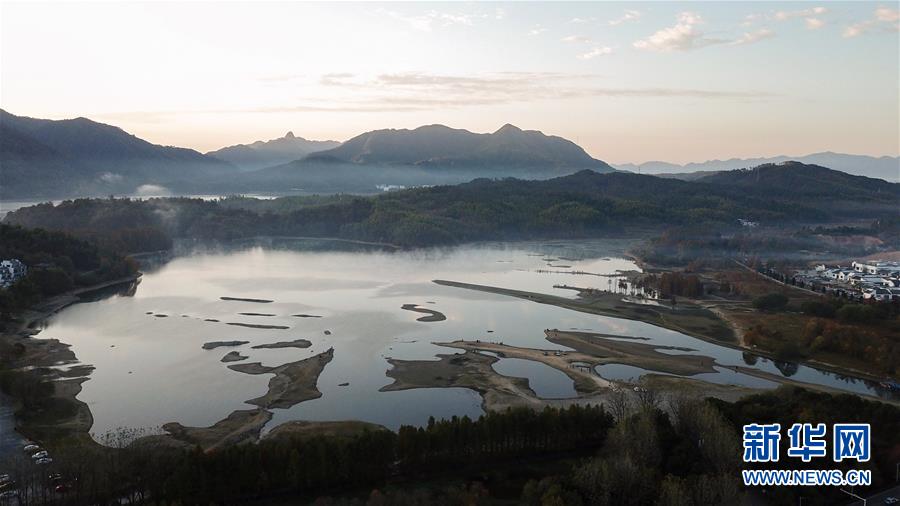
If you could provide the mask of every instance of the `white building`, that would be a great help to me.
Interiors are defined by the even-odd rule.
[[[861,262],[855,261],[851,264],[854,270],[861,273],[890,275],[894,273],[900,273],[900,262],[871,261],[867,262]]]
[[[27,274],[27,268],[24,263],[17,259],[0,260],[0,288],[5,289],[9,288],[9,287]]]

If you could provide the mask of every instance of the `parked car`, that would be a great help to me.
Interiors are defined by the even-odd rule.
[[[40,451],[41,451],[41,447],[39,445],[35,444],[28,444],[23,447],[23,451],[27,453],[34,453]]]
[[[44,458],[37,459],[35,463],[39,465],[48,465],[52,463],[53,462],[52,458],[48,457],[44,457]]]
[[[887,497],[883,500],[884,504],[889,505],[894,505],[900,503],[900,499],[897,499],[899,498],[892,496],[888,496],[890,497]]]
[[[31,457],[36,460],[49,457],[49,453],[47,451],[43,450],[33,454]]]

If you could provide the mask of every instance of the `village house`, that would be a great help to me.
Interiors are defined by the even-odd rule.
[[[27,268],[24,263],[17,259],[8,259],[0,261],[0,288],[7,289],[20,279],[25,276],[27,272]]]

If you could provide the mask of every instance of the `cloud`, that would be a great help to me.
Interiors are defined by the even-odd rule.
[[[692,12],[682,12],[678,16],[676,25],[658,31],[649,37],[634,42],[633,46],[639,49],[658,52],[685,51],[699,48],[714,44],[719,44],[728,42],[720,39],[706,38],[698,26],[704,22],[699,14]]]
[[[805,19],[805,24],[807,29],[812,30],[816,30],[821,28],[825,25],[825,21],[819,18],[814,18],[810,17]]]
[[[885,7],[879,7],[875,12],[875,16],[878,21],[891,23],[892,22],[896,23],[896,22],[900,21],[900,10],[893,9]]]
[[[742,45],[751,44],[765,39],[774,37],[775,33],[771,30],[767,28],[763,28],[752,32],[746,32],[740,37],[730,42],[729,45]]]
[[[501,8],[497,8],[490,14],[484,12],[466,13],[462,13],[444,12],[435,10],[431,10],[423,14],[415,15],[409,15],[396,11],[380,8],[376,12],[380,13],[407,24],[411,28],[418,31],[431,32],[435,26],[449,27],[454,25],[471,26],[475,25],[475,20],[493,18],[498,20],[505,18],[505,11]]]
[[[355,113],[415,112],[515,104],[519,105],[545,101],[569,100],[597,98],[755,101],[769,100],[780,95],[756,90],[710,89],[661,87],[625,88],[604,85],[605,77],[591,73],[531,72],[502,72],[468,75],[435,74],[424,72],[405,72],[365,76],[348,73],[334,73],[320,76],[313,82],[319,87],[307,88],[291,103],[261,105],[230,109],[108,112],[91,114],[93,116],[116,120],[140,121],[147,116],[168,121],[178,121],[185,115],[218,114],[281,114],[302,112]],[[610,54],[612,49],[600,46],[586,53],[588,59]],[[283,86],[295,87],[294,82],[283,82]]]
[[[774,19],[778,21],[783,21],[800,17],[806,18],[810,17],[819,16],[828,12],[828,9],[824,7],[819,6],[800,10],[788,11],[778,11],[774,13]]]
[[[752,13],[745,16],[743,21],[741,25],[746,27],[751,25],[765,18],[763,14],[756,13]]]
[[[586,36],[576,35],[572,35],[563,38],[562,41],[572,43],[589,43],[593,40]]]
[[[546,32],[549,30],[541,25],[535,25],[528,33],[528,35],[532,36],[536,36]]]
[[[599,56],[609,55],[613,53],[613,49],[610,47],[604,46],[602,47],[594,47],[589,51],[585,53],[578,56],[579,59],[586,60],[592,59]]]
[[[584,18],[578,17],[574,17],[576,18],[573,18],[568,22],[577,24],[590,23],[596,21],[596,18],[592,17]]]
[[[628,97],[632,98],[679,97],[701,99],[722,99],[755,100],[770,98],[775,95],[758,91],[667,88],[618,88],[601,86],[601,77],[594,74],[543,72],[506,72],[472,75],[451,75],[420,72],[379,74],[367,79],[356,77],[328,82],[332,91],[324,93],[329,98],[309,97],[300,104],[284,108],[262,108],[254,112],[317,111],[342,112],[370,112],[427,110],[441,108],[456,108],[590,97]],[[613,48],[599,46],[578,57],[584,59],[612,54]],[[346,94],[340,93],[341,88],[346,88]]]
[[[642,14],[640,11],[634,10],[625,10],[623,16],[611,20],[607,22],[611,26],[616,26],[624,23],[638,20]]]
[[[850,25],[845,28],[842,34],[844,38],[851,38],[856,37],[873,30],[896,31],[900,31],[900,10],[883,7],[879,7],[874,12],[873,18]]]
[[[795,10],[782,10],[773,12],[769,14],[756,13],[746,15],[741,25],[747,27],[763,20],[772,20],[780,22],[798,18],[804,18],[806,29],[815,30],[823,27],[825,23],[821,16],[829,12],[828,8],[820,6],[815,7]]]

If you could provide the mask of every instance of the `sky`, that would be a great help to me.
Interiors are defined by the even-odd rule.
[[[493,132],[506,123],[568,138],[585,148],[592,156],[613,163],[661,160],[679,163],[723,158],[805,154],[823,151],[897,156],[900,152],[900,13],[897,2],[835,2],[485,3],[109,2],[0,2],[0,107],[14,114],[55,119],[83,116],[115,125],[154,143],[190,147],[204,152],[229,145],[279,137],[290,131],[305,138],[345,140],[371,129],[408,128],[437,123],[478,132]]]

